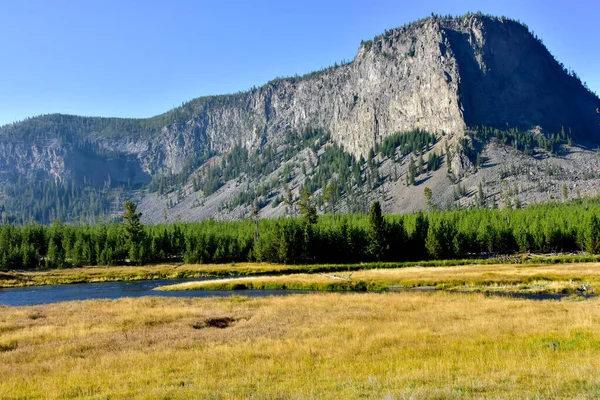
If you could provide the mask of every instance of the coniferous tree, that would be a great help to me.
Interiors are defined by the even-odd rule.
[[[481,207],[485,206],[485,197],[482,184],[480,181],[478,188],[478,206]]]
[[[411,186],[415,184],[415,180],[417,173],[417,168],[412,157],[409,158],[408,175],[408,182]]]
[[[335,216],[335,191],[332,185],[330,183],[325,189],[323,196],[323,199],[328,206],[329,204],[331,214]]]
[[[446,219],[443,219],[432,226],[429,227],[428,234],[425,243],[428,252],[431,257],[435,259],[447,259],[454,258],[456,254],[455,247],[456,226],[450,221]]]
[[[426,240],[429,228],[429,220],[425,214],[421,212],[416,214],[415,223],[415,227],[410,238],[410,251],[411,253],[408,258],[419,260],[425,260],[427,257],[427,250],[425,246]]]
[[[142,213],[137,212],[137,208],[136,204],[128,200],[124,205],[124,211],[122,215],[124,227],[126,243],[128,250],[130,261],[136,264],[142,264],[144,260],[144,230],[140,220],[142,215]]]
[[[369,229],[368,233],[369,243],[368,248],[370,253],[375,259],[380,260],[386,257],[388,250],[387,236],[388,230],[387,224],[382,214],[381,207],[379,201],[375,201],[371,206],[369,216]]]
[[[284,187],[285,192],[284,203],[286,204],[287,208],[287,212],[289,216],[293,216],[294,213],[293,208],[293,194],[290,188],[286,185]]]
[[[425,187],[424,190],[424,195],[427,203],[427,207],[431,209],[433,206],[432,202],[432,198],[433,194],[431,188],[427,187]]]
[[[63,247],[63,235],[64,227],[61,220],[55,220],[52,225],[51,228],[46,260],[47,267],[56,268],[62,268],[66,266],[65,257],[65,251]]]
[[[449,146],[446,140],[445,145],[446,157],[447,171],[449,173],[451,173],[452,172],[451,167],[451,156]]]
[[[441,161],[440,157],[435,152],[431,152],[428,157],[427,166],[427,170],[430,171],[435,171],[439,169]]]
[[[313,203],[312,199],[312,195],[309,189],[303,188],[300,200],[298,204],[300,213],[308,224],[315,224],[318,218],[316,208]]]
[[[595,254],[600,254],[600,222],[597,217],[594,213],[590,218],[587,227],[585,234],[585,248],[588,253]]]

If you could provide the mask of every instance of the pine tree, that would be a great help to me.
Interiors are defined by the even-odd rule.
[[[431,189],[429,187],[425,187],[424,190],[424,194],[427,204],[428,208],[433,208],[432,199],[433,194]]]
[[[259,238],[259,215],[260,209],[258,205],[258,201],[255,200],[252,207],[252,218],[253,220],[255,225],[254,234],[253,238],[255,243],[258,242]]]
[[[335,192],[333,187],[330,183],[325,189],[324,193],[322,197],[326,204],[330,207],[330,211],[335,218]]]
[[[66,266],[65,257],[65,251],[63,245],[63,239],[64,227],[60,219],[56,219],[53,223],[51,227],[50,236],[47,253],[46,264],[47,267],[58,268],[62,268]]]
[[[482,184],[480,181],[478,188],[478,203],[479,207],[481,207],[485,206],[485,197]]]
[[[411,254],[409,256],[410,258],[418,260],[423,260],[427,258],[427,250],[425,246],[426,238],[428,233],[429,227],[429,220],[427,216],[423,213],[419,212],[416,217],[415,222],[415,228],[410,239],[411,244],[410,249]]]
[[[498,205],[497,203],[496,196],[493,196],[492,199],[492,204],[491,208],[494,209],[498,209]]]
[[[136,204],[128,200],[124,205],[124,212],[122,215],[125,233],[126,244],[129,250],[129,257],[132,262],[139,265],[143,263],[143,258],[144,252],[142,248],[144,240],[144,233],[143,226],[140,221],[142,213],[137,212],[137,208]]]
[[[516,209],[520,209],[522,205],[521,201],[519,197],[516,197],[514,203],[514,208]]]
[[[375,201],[371,206],[369,216],[369,230],[368,234],[369,242],[368,246],[369,252],[375,259],[380,260],[385,258],[388,252],[389,248],[387,241],[387,224],[382,214],[381,207],[379,201]]]
[[[287,208],[287,212],[289,216],[293,216],[294,213],[293,208],[293,194],[290,188],[286,185],[284,187],[285,192],[284,203],[286,204]]]
[[[449,147],[447,141],[445,143],[446,158],[447,170],[449,174],[451,171],[451,156]]]
[[[453,222],[446,219],[443,219],[434,225],[429,227],[428,234],[425,241],[425,245],[430,256],[435,259],[450,259],[456,257],[456,241],[457,231]]]
[[[312,200],[312,196],[311,192],[307,188],[303,188],[300,200],[298,204],[299,206],[299,213],[303,216],[307,223],[311,224],[311,225],[316,223],[318,218],[316,210]]]
[[[600,222],[596,215],[592,215],[589,220],[585,234],[585,248],[588,253],[595,254],[600,254]]]
[[[408,183],[411,185],[415,185],[415,180],[417,173],[417,169],[415,165],[414,161],[412,157],[411,156],[409,160],[408,173]]]

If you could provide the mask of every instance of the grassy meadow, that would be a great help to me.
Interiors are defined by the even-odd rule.
[[[431,260],[415,262],[376,262],[345,264],[282,264],[263,262],[254,262],[211,264],[166,263],[141,266],[126,265],[122,266],[93,266],[69,268],[0,271],[0,288],[9,287],[50,285],[79,283],[165,279],[175,279],[209,277],[231,277],[265,275],[279,275],[305,273],[309,274],[320,273],[346,273],[350,271],[368,270],[373,269],[404,268],[417,266],[426,267],[487,266],[493,268],[500,264],[522,264],[526,265],[551,264],[580,264],[600,261],[600,255],[530,255],[524,254],[503,258]]]
[[[597,398],[600,394],[600,301],[535,301],[485,297],[479,294],[421,293],[319,293],[315,294],[250,299],[243,297],[198,299],[150,298],[71,302],[29,307],[0,307],[0,398],[213,398],[218,399],[255,398]]]
[[[576,293],[578,288],[585,284],[600,288],[600,263],[578,263],[576,264],[523,264],[489,265],[469,265],[446,267],[416,267],[369,269],[332,274],[298,274],[233,278],[182,283],[159,288],[158,290],[222,290],[267,289],[327,290],[334,291],[394,290],[411,289],[427,286],[438,290],[513,293]]]

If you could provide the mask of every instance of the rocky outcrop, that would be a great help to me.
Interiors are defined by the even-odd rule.
[[[31,143],[16,140],[10,141],[0,141],[0,180],[5,181],[15,181],[20,178],[25,179],[58,179],[68,173],[65,167],[64,161],[67,150],[61,146],[57,139],[51,139],[47,140],[36,140]]]

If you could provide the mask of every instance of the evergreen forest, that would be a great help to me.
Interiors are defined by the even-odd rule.
[[[74,267],[88,265],[138,265],[163,262],[209,263],[225,263],[249,261],[281,263],[353,263],[377,261],[413,261],[477,257],[499,253],[531,252],[538,253],[575,252],[600,253],[600,199],[585,198],[567,203],[551,203],[534,205],[521,209],[475,209],[396,215],[383,215],[378,202],[373,203],[369,214],[328,215],[318,216],[309,191],[305,191],[300,202],[301,217],[284,217],[277,219],[251,219],[235,222],[221,222],[210,220],[194,223],[142,225],[135,204],[127,201],[121,222],[87,225],[64,224],[57,220],[51,225],[26,224],[21,226],[5,224],[0,227],[0,269],[34,269]]]

